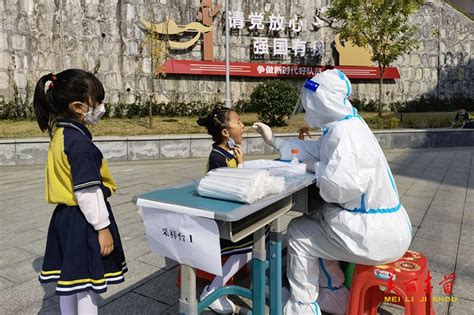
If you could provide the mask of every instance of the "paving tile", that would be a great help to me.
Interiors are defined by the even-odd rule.
[[[456,201],[451,201],[443,200],[439,198],[435,198],[432,203],[430,207],[435,207],[443,209],[454,210],[460,210],[464,209],[464,205],[465,205],[464,199],[454,200]]]
[[[27,251],[36,255],[44,255],[45,250],[46,246],[46,234],[44,234],[44,238],[34,241],[24,243],[16,246],[17,247],[23,250]]]
[[[117,224],[119,228],[119,230],[124,227],[130,224],[133,224],[138,222],[142,222],[142,220],[140,216],[136,207],[136,206],[130,204],[129,206],[128,204],[128,210],[127,212],[123,212],[117,215],[115,215],[115,219]]]
[[[22,249],[13,247],[14,248],[10,248],[3,250],[0,251],[0,268],[19,262],[31,257],[35,256],[34,254],[29,252]]]
[[[171,269],[177,266],[177,264],[174,260],[164,257],[152,252],[146,254],[136,258],[137,261],[143,262],[161,269],[161,268],[166,269]]]
[[[124,240],[123,235],[122,238],[122,244],[124,249],[126,260],[131,260],[144,255],[151,252],[145,235],[140,236],[142,237],[131,238],[133,239]]]
[[[15,283],[4,278],[0,277],[0,290],[10,287],[15,285]]]
[[[110,299],[114,299],[119,297],[145,284],[149,281],[157,277],[165,271],[164,269],[159,269],[153,266],[143,263],[136,261],[131,261],[127,263],[129,270],[125,275],[125,282],[120,284],[112,285],[109,286],[106,293],[101,294],[101,300],[99,303],[99,307],[105,303]]]
[[[426,240],[440,244],[444,247],[444,246],[457,247],[459,241],[459,237],[461,228],[460,224],[445,223],[439,222],[422,222],[422,223],[417,232],[416,236]]]
[[[32,279],[37,279],[41,266],[43,259],[42,257],[34,257],[26,260],[14,263],[5,267],[0,268],[0,276],[10,281],[18,284],[26,281]]]
[[[159,276],[150,281],[145,284],[134,290],[134,292],[153,299],[157,301],[171,305],[175,304],[179,298],[179,290],[175,284],[176,282],[178,272],[178,268],[174,268],[174,269],[167,271]]]
[[[453,296],[454,296],[467,299],[472,299],[473,295],[474,281],[474,275],[468,275],[464,273],[460,272],[455,272],[456,278],[454,282],[453,292]]]
[[[446,246],[438,242],[421,238],[416,235],[410,246],[410,249],[419,252],[423,253],[428,259],[428,264],[430,269],[437,272],[450,272],[454,271],[455,258],[457,250],[457,246]]]
[[[160,314],[169,307],[169,305],[159,302],[150,298],[133,292],[130,292],[120,298],[113,301],[103,306],[99,310],[100,314],[120,315],[141,314],[143,315],[148,314]]]
[[[422,220],[425,215],[425,210],[418,210],[411,208],[405,208],[407,212],[411,222],[413,226],[418,226],[421,224]]]
[[[402,195],[401,197],[400,195],[401,202],[404,206],[406,209],[426,211],[429,207],[432,201],[432,198],[428,197],[418,196]]]
[[[432,189],[413,188],[411,188],[407,190],[404,195],[409,196],[424,197],[429,198],[433,198],[436,194],[437,193],[436,190]]]
[[[60,314],[60,308],[59,304],[55,302],[51,299],[47,299],[40,302],[36,302],[26,308],[21,310],[22,315],[23,314],[28,314],[49,315],[55,315]]]
[[[162,314],[165,315],[174,315],[179,313],[179,303],[180,302],[176,303],[164,310]]]
[[[462,210],[450,209],[442,208],[435,206],[431,206],[426,213],[423,219],[423,222],[429,225],[431,223],[437,224],[442,223],[450,224],[459,225],[461,224],[462,216]]]
[[[457,301],[452,303],[449,310],[449,314],[452,315],[470,315],[474,314],[474,301],[468,299],[458,298]]]
[[[23,231],[19,231],[15,233],[8,238],[2,238],[0,241],[0,248],[6,246],[15,246],[17,245],[24,244],[26,240],[30,241],[34,241],[39,240],[45,238],[46,235],[41,231],[35,230],[31,230],[27,229],[22,225],[25,229]]]
[[[120,233],[122,241],[122,242],[128,240],[136,238],[145,235],[144,227],[142,222],[137,222],[121,227],[120,228]]]
[[[37,279],[31,279],[20,284],[0,290],[0,314],[26,314],[22,310],[30,306],[35,304],[39,306],[38,311],[40,310],[43,300],[51,297],[55,294],[54,292],[55,288],[54,284],[40,285]]]
[[[463,220],[463,222],[461,232],[461,238],[462,242],[465,242],[474,243],[474,229],[472,225],[467,223],[467,220]]]

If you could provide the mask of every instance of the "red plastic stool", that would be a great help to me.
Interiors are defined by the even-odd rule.
[[[206,280],[210,282],[214,279],[215,275],[199,269],[196,269],[196,278],[202,279]],[[177,283],[177,287],[180,288],[181,286],[181,278],[180,265],[178,269]],[[234,276],[233,278],[232,276],[226,284],[227,285],[231,285],[233,284]],[[222,256],[222,265],[225,263],[228,258],[228,256]]]
[[[406,315],[430,315],[434,314],[431,292],[431,278],[427,264],[426,256],[413,251],[407,251],[404,256],[397,261],[389,264],[376,266],[356,265],[355,267],[350,295],[350,300],[347,315],[376,315],[379,303],[386,302],[404,306]],[[381,290],[380,286],[385,288],[385,292]]]

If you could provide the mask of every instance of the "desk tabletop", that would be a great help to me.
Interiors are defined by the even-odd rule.
[[[197,182],[195,181],[189,182],[176,186],[159,189],[139,195],[134,198],[138,206],[143,206],[198,216],[211,218],[217,220],[230,222],[239,220],[263,208],[284,198],[293,193],[305,188],[313,183],[314,174],[309,173],[304,175],[285,177],[285,189],[283,193],[276,195],[270,195],[252,204],[248,204],[232,201],[210,198],[201,196],[196,192]]]

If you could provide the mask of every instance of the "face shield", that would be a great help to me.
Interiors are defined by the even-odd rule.
[[[310,105],[312,101],[311,100],[312,96],[317,90],[320,85],[316,82],[310,79],[306,80],[302,90],[301,97],[301,103],[303,108],[305,112],[304,119],[305,123],[311,128],[315,128],[319,127],[319,123],[318,118],[317,111],[315,107]]]
[[[326,128],[329,123],[334,122],[347,116],[353,114],[353,109],[348,99],[350,92],[350,83],[346,76],[339,70],[335,69],[331,69],[317,74],[311,79],[306,80],[301,93],[301,104],[305,111],[305,115],[304,119],[307,125],[312,128]]]

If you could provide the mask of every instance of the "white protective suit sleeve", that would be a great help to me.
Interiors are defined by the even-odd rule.
[[[366,191],[370,180],[374,178],[375,170],[373,159],[366,153],[357,152],[362,148],[356,148],[356,144],[352,142],[347,130],[343,130],[341,136],[336,136],[329,134],[330,140],[325,145],[325,154],[327,151],[328,160],[327,164],[322,161],[316,163],[315,174],[321,197],[328,203],[344,203],[361,197]],[[365,158],[360,158],[365,155]]]
[[[275,147],[280,153],[280,160],[292,160],[293,156],[291,153],[291,149],[297,149],[299,152],[297,156],[299,161],[307,163],[309,162],[314,163],[314,161],[319,160],[320,152],[320,140],[290,140],[284,139],[277,137],[273,137],[273,142]]]
[[[109,215],[102,190],[99,186],[94,186],[92,187],[85,188],[75,192],[75,196],[78,201],[79,206],[85,217],[88,223],[92,225],[96,231],[107,227],[110,223],[109,219]]]

